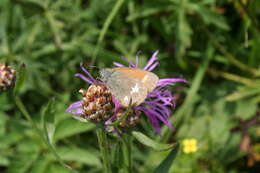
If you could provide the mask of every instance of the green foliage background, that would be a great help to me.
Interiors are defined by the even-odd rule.
[[[19,99],[15,100],[10,92],[0,93],[0,172],[15,173],[61,173],[69,171],[60,164],[54,156],[49,146],[41,140],[31,122],[36,122],[36,126],[42,129],[42,115],[45,107],[51,98],[56,98],[53,107],[55,117],[55,129],[53,140],[58,154],[64,162],[80,172],[102,172],[100,156],[93,124],[77,122],[65,110],[71,102],[79,99],[80,95],[77,91],[81,88],[86,88],[87,84],[72,75],[80,71],[79,66],[80,62],[84,62],[86,66],[94,65],[100,68],[105,67],[112,67],[112,61],[123,62],[120,57],[124,56],[134,61],[137,52],[141,51],[140,60],[143,66],[154,51],[159,50],[160,67],[155,72],[161,77],[183,77],[190,81],[189,85],[175,86],[172,90],[176,93],[177,101],[177,108],[170,119],[177,129],[174,133],[164,127],[161,136],[156,136],[153,132],[151,127],[144,117],[137,129],[160,142],[168,143],[188,138],[197,138],[199,150],[192,154],[186,154],[180,151],[177,156],[170,172],[214,172],[218,173],[255,172],[259,172],[260,138],[259,117],[256,113],[259,109],[260,93],[260,21],[260,0],[255,0],[0,0],[0,63],[6,62],[18,69],[23,62],[26,66],[26,75],[25,82],[18,94],[31,117],[32,121],[25,119],[15,102],[19,104]],[[136,142],[133,153],[135,172],[151,172],[165,157],[169,151],[160,152],[154,151]],[[250,152],[242,152],[239,145],[243,142],[242,133],[251,139]],[[245,121],[257,117],[258,125],[254,124],[236,132],[231,132],[232,128],[239,125],[244,127]],[[94,76],[98,76],[96,68],[90,68]],[[258,162],[252,162],[252,155],[258,156]],[[111,148],[116,147],[111,144]]]

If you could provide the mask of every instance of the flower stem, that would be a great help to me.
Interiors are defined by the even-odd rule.
[[[34,121],[31,117],[31,116],[27,110],[23,102],[20,98],[21,97],[16,96],[15,95],[14,100],[18,108],[21,112],[24,117],[25,117],[28,122],[30,122],[34,129],[35,129],[36,133],[40,138],[44,144],[49,147],[50,150],[56,158],[59,163],[66,168],[72,173],[77,173],[77,171],[72,168],[64,162],[58,154],[53,144],[48,141],[50,140],[46,140],[46,139],[42,131],[41,130]]]
[[[123,143],[122,148],[123,154],[124,168],[126,173],[131,173],[132,171],[132,157],[131,153],[132,145],[132,139],[130,135],[126,134],[123,137]]]
[[[107,136],[104,130],[105,129],[99,128],[97,128],[97,135],[100,151],[102,156],[103,168],[103,172],[106,173],[112,173],[111,168],[111,166],[109,156],[109,149]]]

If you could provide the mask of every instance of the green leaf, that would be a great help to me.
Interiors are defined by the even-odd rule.
[[[191,46],[191,37],[193,33],[193,31],[188,21],[186,16],[185,11],[182,7],[182,8],[178,10],[178,17],[177,32],[177,36],[176,34],[177,40],[177,47],[176,45],[177,51],[177,62],[180,63],[178,64],[184,68],[187,66],[186,62],[182,59],[186,52],[187,51],[185,50]],[[182,6],[185,6],[186,2],[185,4],[186,1],[182,1],[183,5]]]
[[[47,138],[48,143],[53,144],[53,137],[55,129],[54,120],[54,110],[53,105],[54,107],[54,99],[51,99],[44,109],[42,114],[43,120],[43,125],[45,137]]]
[[[134,13],[133,13],[126,17],[127,22],[131,22],[139,18],[142,18],[151,16],[157,14],[161,12],[164,12],[173,11],[173,7],[169,5],[167,6],[156,6],[152,7],[139,10]]]
[[[21,89],[24,83],[26,75],[26,68],[25,64],[22,64],[19,68],[16,74],[17,74],[16,77],[17,77],[15,85],[13,92],[14,95],[18,95],[17,94]]]
[[[7,173],[24,173],[28,172],[29,169],[33,164],[37,158],[38,157],[38,153],[32,152],[34,153],[25,153],[17,155],[16,153],[15,158],[12,159],[11,163],[8,168]]]
[[[92,152],[82,149],[74,147],[59,147],[58,149],[57,147],[57,152],[61,158],[62,160],[67,161],[75,161],[88,165],[92,166],[96,166],[101,167],[101,163],[98,157],[98,153]]]
[[[53,173],[70,173],[72,172],[58,164],[51,164],[49,167],[48,172]]]
[[[205,22],[205,23],[209,24],[213,24],[218,27],[224,30],[229,30],[229,27],[226,22],[224,17],[223,16],[218,14],[210,9],[205,8],[201,7],[198,10],[198,11],[201,15],[201,16]]]
[[[50,161],[49,159],[45,159],[48,157],[44,158],[46,157],[42,158],[39,158],[36,162],[35,161],[31,169],[31,173],[46,173],[47,171],[48,166]]]
[[[170,149],[176,146],[176,144],[162,144],[155,141],[148,137],[142,133],[141,132],[133,131],[132,134],[138,141],[144,145],[145,145],[154,149],[155,150],[159,151],[166,150]]]
[[[78,121],[71,118],[61,121],[58,125],[57,123],[57,125],[55,133],[55,141],[71,136],[84,132],[89,131],[95,128],[96,126],[92,123],[83,123]]]
[[[0,158],[0,166],[6,166],[7,167],[10,163],[9,162],[11,161],[9,161],[7,156],[5,156],[1,155]]]
[[[155,170],[154,173],[168,173],[169,169],[170,171],[171,166],[173,163],[174,159],[175,159],[179,149],[179,143],[168,155],[160,164]]]
[[[53,137],[55,129],[54,120],[54,99],[51,99],[44,109],[42,115],[43,119],[43,123],[44,133],[47,140],[47,143],[49,148],[52,152],[53,154],[62,166],[72,172],[77,172],[63,161],[61,157],[56,150],[56,149],[53,142]]]
[[[226,95],[226,100],[229,101],[235,101],[241,99],[248,98],[253,96],[260,95],[260,84],[257,82],[259,82],[258,80],[255,84],[248,86],[244,86],[238,87],[238,89],[234,92],[231,94],[227,96]]]
[[[13,2],[22,6],[25,10],[25,12],[30,12],[32,14],[42,14],[45,10],[43,6],[38,2],[33,0],[26,0],[28,1],[22,0],[12,0]]]
[[[235,112],[235,115],[239,115],[237,116],[244,118],[242,119],[247,119],[255,115],[256,112],[258,108],[257,104],[254,104],[251,100],[247,99],[245,99],[237,101],[237,108]]]

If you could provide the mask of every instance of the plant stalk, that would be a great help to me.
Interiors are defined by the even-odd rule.
[[[104,129],[98,127],[97,130],[97,135],[100,151],[102,156],[103,170],[104,173],[112,173],[111,168],[110,160],[109,155],[109,149],[107,136],[104,130]]]
[[[123,153],[123,157],[124,167],[125,171],[123,172],[130,173],[132,172],[132,154],[131,156],[132,149],[132,139],[130,135],[128,134],[124,134],[123,139],[122,149]]]

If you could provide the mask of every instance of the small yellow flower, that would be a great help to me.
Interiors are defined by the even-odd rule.
[[[198,150],[197,145],[197,140],[192,138],[193,139],[184,139],[182,142],[183,148],[183,152],[187,154],[196,152]]]

